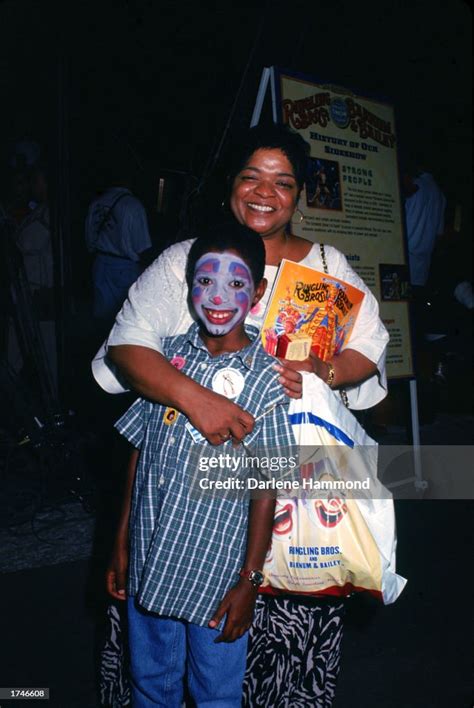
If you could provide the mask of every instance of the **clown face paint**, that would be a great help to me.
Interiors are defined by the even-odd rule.
[[[211,335],[220,336],[227,334],[237,326],[243,322],[252,305],[255,289],[252,276],[248,267],[240,257],[232,253],[220,253],[210,252],[205,254],[197,261],[195,269],[191,297],[197,316]]]

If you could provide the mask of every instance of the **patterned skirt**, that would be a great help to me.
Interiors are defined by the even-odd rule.
[[[243,705],[249,708],[330,708],[334,697],[340,659],[344,612],[344,602],[329,600],[318,600],[311,598],[281,597],[258,597],[253,624],[250,630],[246,676],[245,674]]]

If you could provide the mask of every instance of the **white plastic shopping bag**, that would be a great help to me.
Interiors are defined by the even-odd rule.
[[[350,411],[343,405],[340,396],[314,375],[303,374],[303,397],[290,403],[289,414],[300,455],[300,491],[294,497],[278,498],[276,508],[272,541],[264,567],[265,580],[260,591],[268,594],[294,594],[345,596],[354,592],[367,591],[389,604],[397,599],[407,581],[395,572],[396,537],[393,498],[377,479],[377,443],[368,436]]]

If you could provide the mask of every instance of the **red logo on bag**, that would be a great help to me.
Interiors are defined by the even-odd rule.
[[[286,502],[283,506],[277,499],[275,510],[273,528],[273,533],[277,536],[289,535],[291,533],[293,526],[293,515],[294,503],[290,501]]]
[[[336,497],[323,500],[319,499],[314,502],[314,506],[318,519],[323,526],[327,528],[333,528],[339,524],[347,512],[347,506],[342,499]]]

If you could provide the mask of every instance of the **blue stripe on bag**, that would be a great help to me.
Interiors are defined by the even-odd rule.
[[[337,440],[352,448],[354,447],[354,442],[341,430],[332,424],[317,416],[310,412],[301,412],[289,414],[290,423],[293,425],[308,423],[323,427]]]

